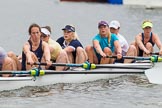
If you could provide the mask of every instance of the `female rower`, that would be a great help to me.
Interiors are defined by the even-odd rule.
[[[12,52],[7,53],[1,46],[0,48],[0,70],[3,71],[10,70],[11,71],[15,70],[14,71],[22,69],[20,67],[20,63],[17,58],[15,54]],[[1,75],[4,77],[8,77],[12,75],[6,74]]]
[[[50,52],[49,47],[47,43],[41,40],[41,29],[39,25],[37,24],[33,24],[31,25],[30,26],[28,31],[30,36],[30,37],[28,41],[23,45],[22,60],[22,70],[29,70],[35,67],[39,67],[37,66],[32,65],[36,62],[46,62],[49,67],[51,64],[50,57],[51,59],[50,54]],[[46,67],[41,66],[41,68],[45,68]],[[28,63],[31,65],[26,64]]]
[[[41,36],[42,40],[46,42],[47,43],[48,43],[50,51],[51,59],[52,63],[67,63],[69,62],[68,57],[65,51],[63,50],[62,49],[62,48],[59,43],[52,39],[51,38],[51,30],[50,26],[44,26],[46,27],[42,27],[41,30],[42,34]],[[66,67],[60,66],[55,66],[57,67],[53,66],[50,66],[49,69],[54,70],[56,69],[58,72],[58,70],[63,71],[61,70],[66,70]],[[62,58],[62,61],[59,60]]]
[[[159,49],[159,55],[162,55],[162,44],[160,40],[158,35],[152,32],[152,29],[153,25],[151,21],[149,20],[144,20],[142,24],[142,28],[144,32],[143,33],[139,33],[135,38],[135,41],[131,43],[129,50],[128,48],[127,56],[150,56],[150,53],[154,52],[153,51],[154,44],[156,44]],[[134,60],[129,60],[127,59],[123,62],[127,63],[131,62]]]
[[[108,56],[112,56],[110,55],[116,54],[118,59],[121,59],[122,57],[122,50],[117,37],[115,34],[111,34],[109,27],[109,25],[104,21],[100,21],[98,24],[99,34],[98,34],[94,37],[92,42],[93,44],[93,46],[90,46],[90,45],[86,47],[86,51],[89,58],[89,62],[91,63],[100,64],[98,63],[103,64],[109,64],[114,62],[114,60],[106,57]]]
[[[62,29],[63,31],[64,36],[61,37],[56,41],[60,44],[64,51],[66,51],[66,52],[68,56],[68,60],[69,58],[70,63],[79,63],[77,64],[83,63],[88,59],[87,55],[82,45],[78,39],[78,37],[75,30],[75,27],[71,25],[67,25]],[[65,58],[61,58],[60,56],[60,61],[61,61]]]
[[[129,46],[128,42],[126,40],[123,35],[122,35],[119,33],[120,29],[120,25],[119,21],[115,20],[114,20],[112,21],[111,21],[109,26],[110,28],[110,32],[116,34],[116,35],[119,40],[120,45],[122,49],[122,56],[125,56],[128,50]],[[119,59],[121,60],[115,60],[115,62],[122,63],[124,62],[124,59]]]

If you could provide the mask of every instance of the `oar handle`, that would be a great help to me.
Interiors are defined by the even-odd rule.
[[[121,58],[126,59],[136,59],[137,57],[133,56],[124,56]],[[106,56],[106,58],[116,58],[118,57],[114,55],[112,56]],[[138,60],[140,58],[143,59],[140,57],[138,57]]]
[[[132,56],[124,56],[121,58],[128,59],[136,59],[136,57]],[[118,57],[114,55],[112,56],[106,56],[106,58],[116,58]]]
[[[95,64],[92,65],[88,62],[84,62],[86,63],[80,64],[66,63],[52,63],[52,66],[61,66],[74,67],[81,67],[88,70],[89,69],[93,69],[96,67],[94,66]],[[44,63],[36,62],[32,65],[47,65],[47,63]],[[29,64],[30,66],[30,63],[26,63]]]
[[[68,64],[66,63],[52,63],[53,66],[68,66]],[[36,62],[32,65],[47,65],[47,63],[43,62]],[[30,65],[29,61],[27,64]]]
[[[47,63],[44,63],[36,62],[32,65],[47,65]],[[27,62],[27,65],[31,65],[31,63],[29,62]]]
[[[117,56],[106,56],[106,58],[117,58]]]
[[[159,52],[152,52],[149,54],[154,55],[159,55]]]
[[[75,67],[83,67],[84,64],[76,64],[62,63],[52,63],[53,66],[62,66]],[[36,62],[32,65],[47,65],[47,63],[40,62]],[[30,65],[30,63],[26,63],[29,65]]]
[[[162,57],[156,56],[158,55],[154,55],[150,57],[144,57],[130,56],[123,56],[123,59],[129,59],[142,60],[149,60],[153,62],[161,62],[162,61]],[[105,56],[108,58],[117,58],[117,56]]]

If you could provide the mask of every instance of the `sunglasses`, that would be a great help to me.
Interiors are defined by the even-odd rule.
[[[41,33],[41,37],[44,38],[45,38],[47,37],[48,36],[43,33]]]
[[[71,33],[73,31],[70,31],[64,30],[64,33]]]

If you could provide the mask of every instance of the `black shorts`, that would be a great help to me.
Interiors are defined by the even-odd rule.
[[[124,63],[124,58],[122,56],[122,58],[118,60],[117,58],[114,62],[115,63]]]
[[[56,68],[57,67],[52,65],[47,69],[51,70],[55,70]],[[56,60],[51,60],[53,64],[54,62],[55,64]]]

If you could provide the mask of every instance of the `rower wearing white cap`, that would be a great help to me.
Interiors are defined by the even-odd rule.
[[[142,24],[142,28],[144,32],[143,33],[139,33],[135,38],[135,39],[134,43],[133,41],[129,48],[127,54],[127,56],[150,56],[150,53],[153,52],[153,48],[155,43],[159,49],[159,55],[162,55],[162,44],[160,40],[158,35],[152,32],[152,29],[153,25],[151,21],[149,20],[144,20]],[[129,63],[127,62],[132,62],[132,60],[127,60],[127,59],[123,62]]]
[[[126,40],[123,35],[122,36],[119,32],[120,28],[120,23],[118,22],[120,21],[115,20],[111,21],[109,26],[110,28],[110,32],[116,34],[119,40],[120,45],[122,49],[122,55],[125,56],[128,50],[129,46],[128,42]],[[121,63],[125,61],[122,59],[120,60],[114,61],[117,62],[121,62]]]
[[[41,27],[42,36],[41,34],[41,36],[42,40],[48,43],[50,49],[51,59],[51,60],[54,64],[54,62],[58,63],[56,62],[62,63],[60,62],[64,63],[68,63],[69,61],[68,62],[68,57],[65,51],[62,50],[62,48],[59,43],[52,39],[51,38],[51,30],[50,26],[44,26],[46,27]],[[55,70],[53,69],[60,70],[66,70],[66,67],[55,66],[57,67],[55,68],[54,66],[50,66],[49,69]],[[64,59],[62,60],[64,61],[60,61],[60,58]]]

